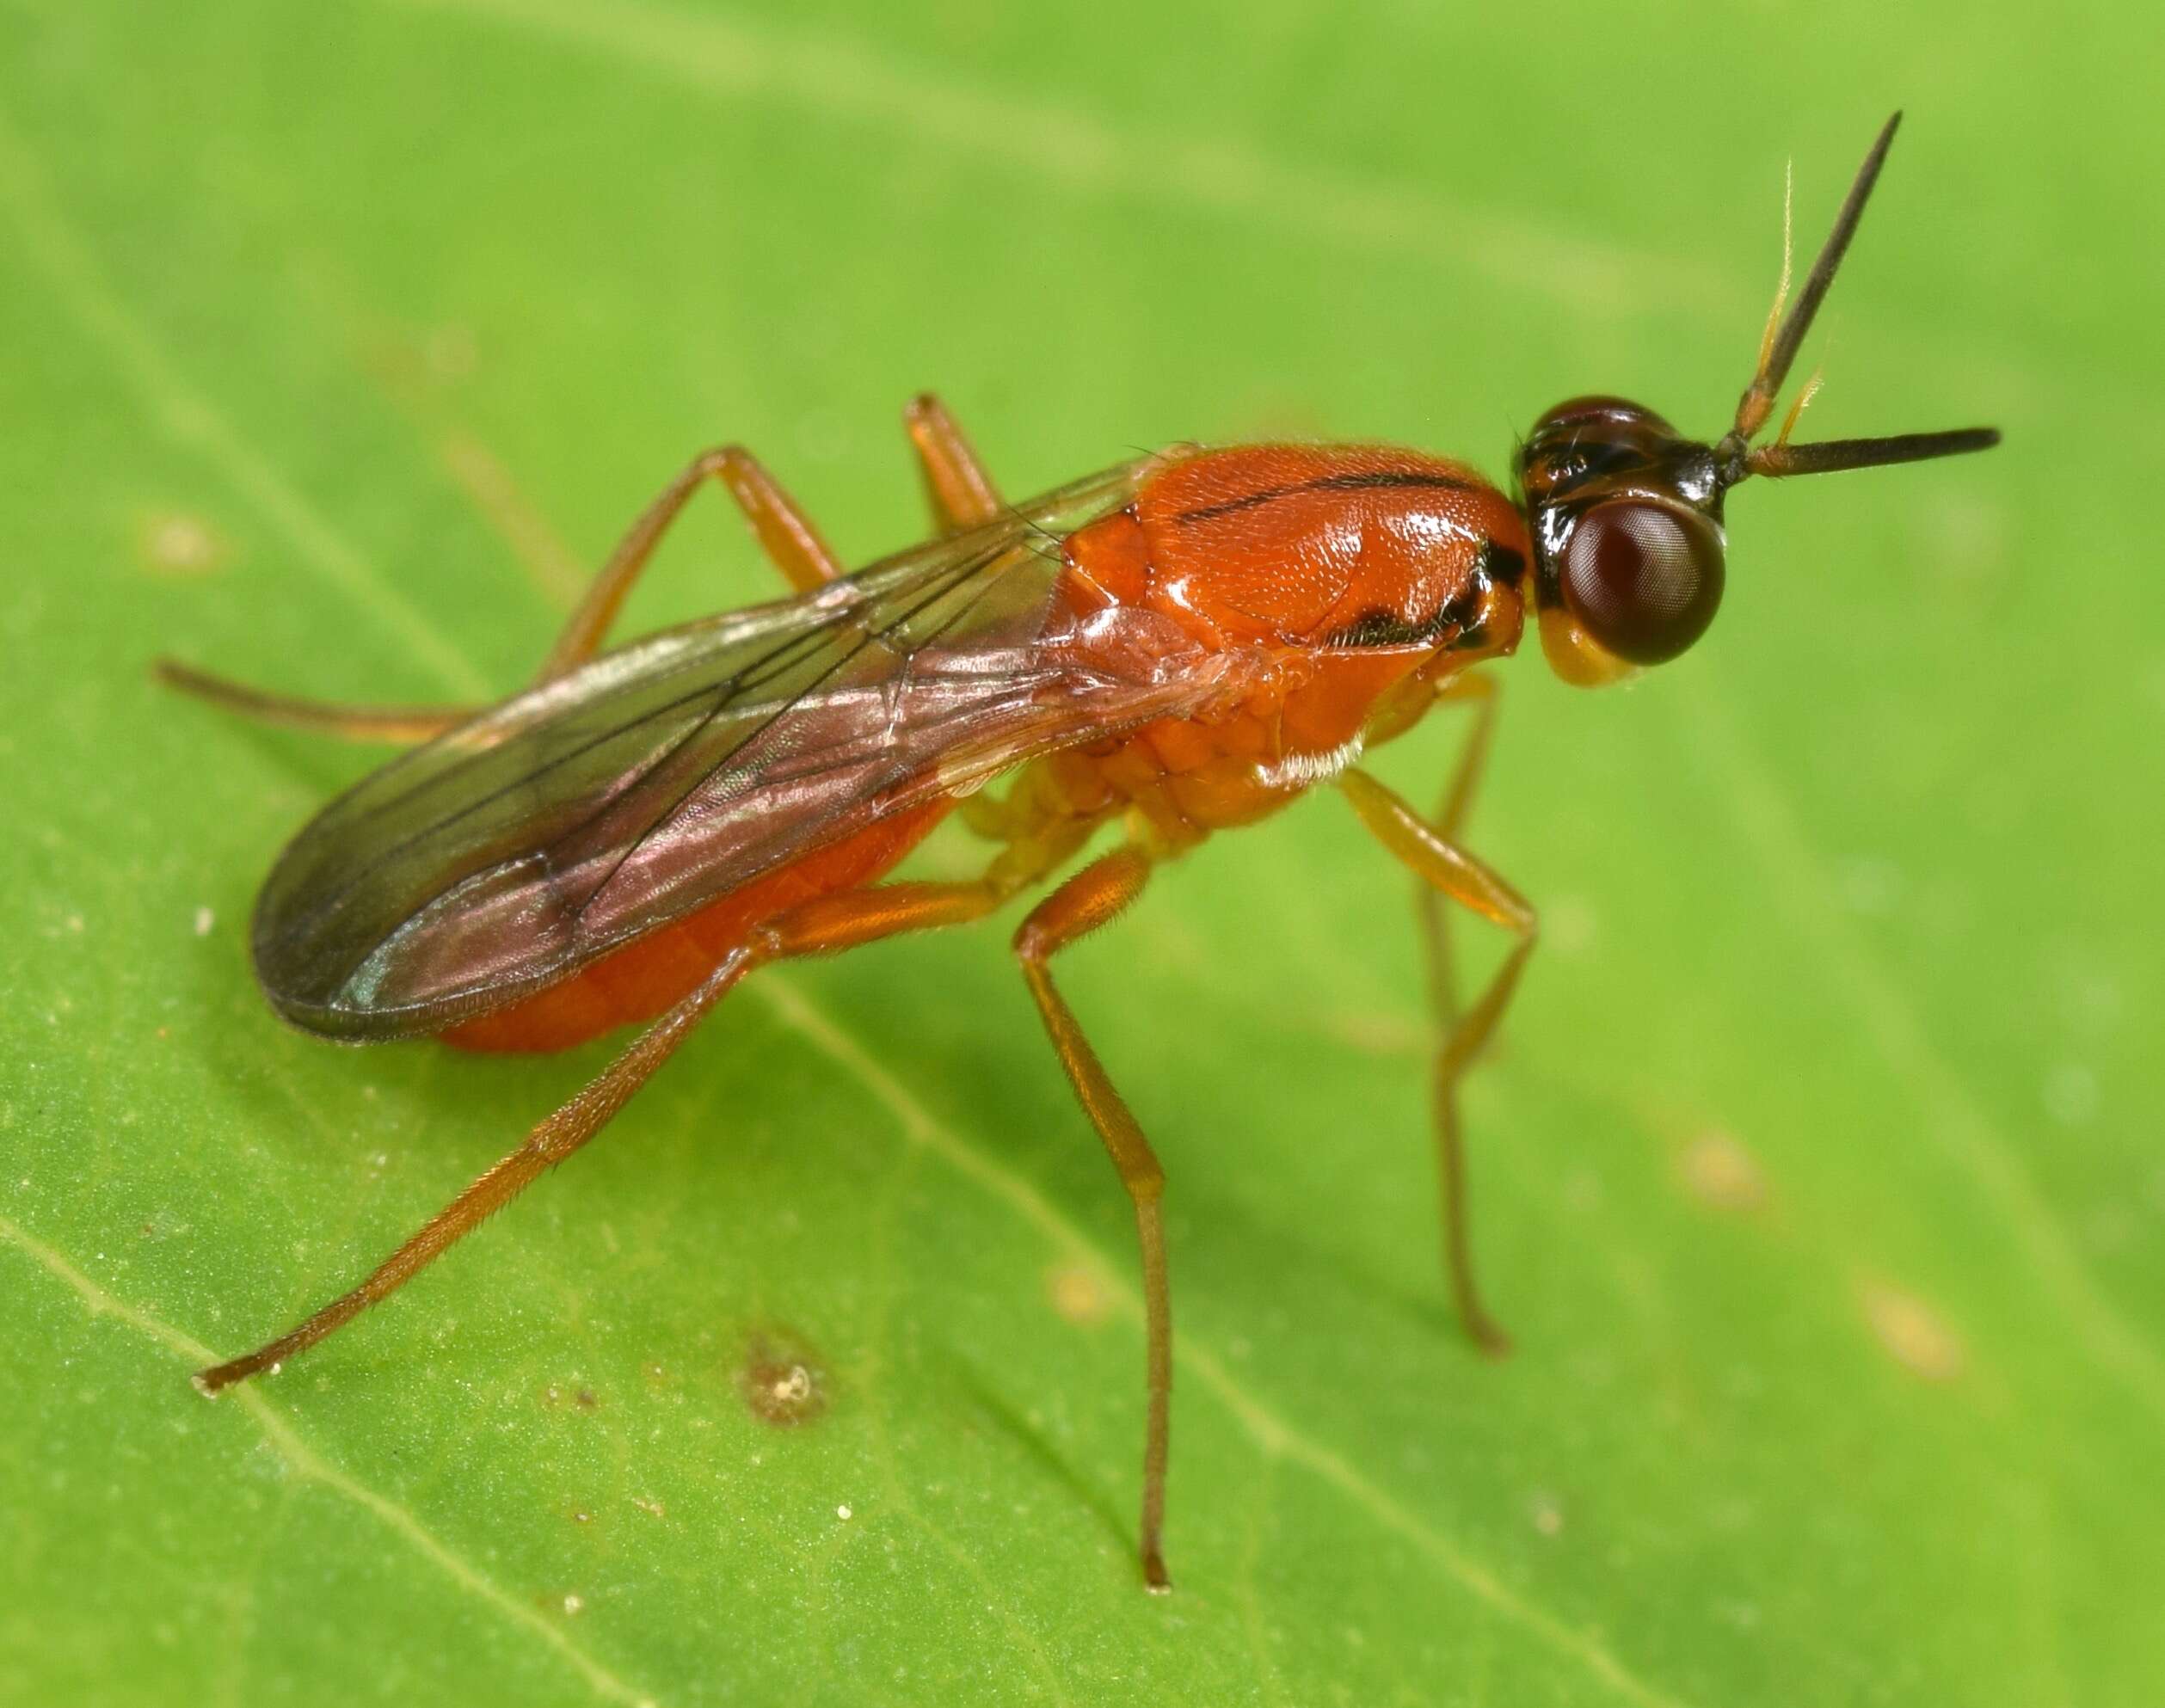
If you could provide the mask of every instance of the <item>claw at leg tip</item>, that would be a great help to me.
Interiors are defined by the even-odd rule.
[[[191,1384],[206,1398],[215,1398],[230,1386],[261,1371],[275,1375],[281,1367],[277,1361],[260,1367],[246,1360],[236,1360],[194,1373],[190,1378]]]
[[[1478,1349],[1483,1355],[1492,1360],[1500,1361],[1509,1357],[1514,1350],[1511,1336],[1495,1324],[1482,1318],[1469,1326],[1469,1333]]]

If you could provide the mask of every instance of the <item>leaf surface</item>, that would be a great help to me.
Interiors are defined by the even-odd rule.
[[[1435,17],[1415,7],[708,8],[684,0],[51,4],[0,8],[0,745],[9,783],[0,1039],[0,1696],[108,1703],[1344,1703],[2137,1702],[2165,1675],[2165,1174],[2157,1147],[2165,671],[2149,505],[2164,267],[2142,218],[2156,121],[2135,49],[2069,20],[1857,6]],[[1813,242],[1886,108],[1912,113],[1814,347],[1830,380],[1808,435],[2003,424],[1993,458],[1744,491],[1732,505],[1729,607],[1700,649],[1629,691],[1587,697],[1516,664],[1473,841],[1545,908],[1547,937],[1505,1039],[1469,1091],[1480,1259],[1517,1355],[1484,1363],[1444,1310],[1424,1112],[1425,1019],[1405,887],[1331,798],[1198,851],[1070,964],[1066,988],[1166,1162],[1178,1331],[1168,1600],[1144,1597],[1131,1558],[1143,1394],[1132,1222],[1042,1040],[997,923],[755,980],[595,1146],[400,1298],[272,1380],[207,1406],[185,1381],[344,1286],[606,1059],[469,1060],[427,1046],[336,1050],[280,1028],[245,966],[249,902],[279,843],[371,756],[235,724],[151,687],[160,651],[285,691],[421,703],[507,692],[628,518],[700,445],[748,441],[860,562],[920,529],[896,409],[937,384],[1014,494],[1173,439],[1307,434],[1399,439],[1504,465],[1511,434],[1561,396],[1615,390],[1712,431],[1744,383],[1777,263],[1782,159],[1794,154],[1799,243]],[[723,501],[703,498],[630,613],[637,627],[772,593]],[[1379,762],[1425,797],[1456,737],[1442,716]],[[960,874],[979,853],[956,829],[920,862]]]

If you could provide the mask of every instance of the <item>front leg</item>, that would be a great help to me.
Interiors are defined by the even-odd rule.
[[[1386,848],[1432,890],[1515,933],[1517,940],[1473,1005],[1450,1019],[1438,1049],[1435,1071],[1436,1125],[1446,1262],[1455,1306],[1467,1331],[1483,1350],[1497,1355],[1509,1349],[1509,1339],[1484,1307],[1475,1283],[1468,1237],[1463,1146],[1456,1097],[1458,1081],[1487,1041],[1508,1005],[1538,937],[1536,912],[1508,882],[1455,842],[1446,830],[1427,823],[1403,798],[1364,772],[1350,769],[1338,781],[1356,814]],[[1446,805],[1445,824],[1455,822],[1454,806]]]

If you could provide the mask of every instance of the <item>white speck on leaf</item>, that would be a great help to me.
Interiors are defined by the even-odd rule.
[[[1568,957],[1584,955],[1592,948],[1599,933],[1599,916],[1591,904],[1582,896],[1563,895],[1550,899],[1541,908],[1544,946]]]
[[[1882,916],[1893,912],[1899,902],[1905,885],[1898,868],[1885,860],[1860,857],[1845,863],[1840,875],[1840,889],[1844,905],[1852,912],[1863,916]]]
[[[2064,1126],[2083,1126],[2094,1120],[2099,1106],[2099,1091],[2094,1073],[2080,1062],[2067,1061],[2056,1065],[2047,1075],[2042,1092],[2045,1110],[2054,1121]]]
[[[459,380],[471,376],[478,364],[478,345],[472,329],[463,325],[447,324],[432,330],[425,343],[425,359],[435,376],[442,380]]]

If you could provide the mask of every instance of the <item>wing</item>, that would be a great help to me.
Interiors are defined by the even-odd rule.
[[[1128,464],[1029,502],[981,529],[910,550],[796,599],[690,624],[623,647],[569,676],[518,697],[378,771],[329,805],[286,849],[259,898],[252,933],[258,976],[279,1011],[308,1029],[357,1040],[421,1035],[516,999],[802,854],[940,794],[962,794],[1025,758],[1198,705],[1224,687],[1238,664],[1159,615],[1116,608],[1080,617],[1059,595],[1060,538],[1129,497],[1141,464]]]

